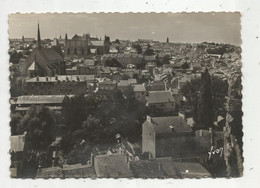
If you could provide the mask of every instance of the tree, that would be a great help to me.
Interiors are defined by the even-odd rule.
[[[199,104],[199,124],[200,122],[199,128],[206,129],[207,129],[213,125],[213,119],[214,115],[213,110],[213,104],[211,86],[211,78],[207,68],[206,70],[205,68],[205,72],[201,74],[201,86]]]
[[[55,123],[52,112],[49,108],[42,105],[40,106],[34,106],[30,107],[30,108],[26,114],[21,120],[19,126],[19,134],[21,134],[25,131],[27,131],[27,139],[31,144],[31,149],[37,151],[41,150],[45,150],[50,144],[55,136],[55,131],[53,131],[55,127]]]
[[[117,59],[113,58],[111,59],[106,60],[105,65],[105,66],[112,67],[116,67],[123,68],[123,66]]]
[[[187,105],[191,108],[193,120],[198,124],[199,124],[199,104],[201,96],[202,83],[201,78],[195,78],[186,83],[181,90],[182,94],[184,95],[187,100]],[[218,115],[226,116],[225,115],[226,111],[225,110],[225,105],[228,87],[227,81],[225,81],[217,77],[213,76],[211,80],[212,103],[214,114],[214,118],[212,119],[216,119]]]
[[[151,45],[149,44],[148,43],[147,48],[144,53],[144,55],[150,56],[154,55],[154,51],[155,50],[151,49]]]
[[[132,47],[136,49],[138,54],[142,54],[142,47],[138,44],[134,45],[132,45],[134,46]]]
[[[186,62],[182,64],[181,67],[183,69],[188,69],[189,68],[189,64]]]
[[[11,135],[15,135],[22,134],[19,130],[19,125],[22,118],[22,116],[18,113],[11,113],[10,117],[11,119],[10,123],[11,131]]]

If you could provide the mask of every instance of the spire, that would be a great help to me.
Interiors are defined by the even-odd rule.
[[[67,34],[66,32],[65,36],[65,40],[67,40],[68,39]]]
[[[41,46],[41,40],[40,33],[39,22],[38,24],[38,28],[37,39],[38,47],[39,49],[43,46]]]

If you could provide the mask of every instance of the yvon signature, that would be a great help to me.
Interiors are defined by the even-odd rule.
[[[209,157],[209,159],[213,156],[211,155],[220,154],[220,157],[222,157],[223,151],[223,147],[221,147],[217,149],[216,150],[214,146],[211,146],[211,148],[209,152],[208,151]]]

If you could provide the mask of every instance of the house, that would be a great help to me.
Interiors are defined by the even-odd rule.
[[[136,84],[132,85],[132,86],[135,97],[136,100],[142,103],[145,103],[146,102],[146,98],[147,92],[145,87],[144,84]]]
[[[11,177],[22,177],[23,171],[23,162],[25,157],[24,152],[25,148],[26,132],[22,135],[18,135],[10,136],[11,146],[10,152],[11,156],[11,164],[10,169],[11,173]]]
[[[117,82],[112,80],[106,79],[102,80],[98,83],[98,90],[99,92],[103,92],[105,93],[110,92],[116,89],[117,87]]]
[[[96,155],[94,158],[94,166],[96,173],[97,177],[108,178],[129,178],[133,177],[132,171],[130,169],[127,158],[125,154],[106,154],[104,155]]]
[[[170,90],[172,95],[173,96],[175,101],[177,105],[181,105],[181,100],[182,102],[183,97],[179,90],[180,89],[174,88]]]
[[[136,79],[130,79],[126,80],[119,80],[119,82],[117,84],[117,89],[120,90],[123,94],[126,93],[130,88],[131,90],[131,85],[135,84],[137,83]]]
[[[176,110],[175,100],[170,91],[150,91],[148,94],[147,98],[146,96],[146,106],[150,115],[153,116],[160,116],[171,115],[175,114]]]
[[[146,120],[142,126],[142,153],[148,152],[150,158],[169,157],[173,157],[177,158],[191,156],[192,154],[190,151],[191,144],[193,140],[192,129],[188,126],[186,122],[183,118],[178,116],[158,117],[153,117],[147,116]]]
[[[165,91],[165,85],[163,81],[161,80],[153,80],[155,81],[151,81],[153,82],[151,83],[149,89],[150,87],[150,91]]]

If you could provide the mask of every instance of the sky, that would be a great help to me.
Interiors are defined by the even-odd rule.
[[[37,38],[37,24],[40,24],[41,35],[42,39],[47,38],[64,37],[66,32],[69,38],[73,37],[75,34],[82,35],[89,32],[91,36],[96,36],[103,39],[105,35],[110,36],[111,40],[120,39],[136,40],[139,39],[151,39],[161,41],[166,41],[166,38],[169,37],[170,42],[178,42],[191,43],[208,42],[227,43],[237,45],[241,45],[241,41],[240,32],[241,28],[240,23],[240,13],[221,13],[90,13],[65,13],[57,14],[59,13],[31,14],[22,14],[18,13],[9,15],[9,38],[15,38],[30,37]]]

